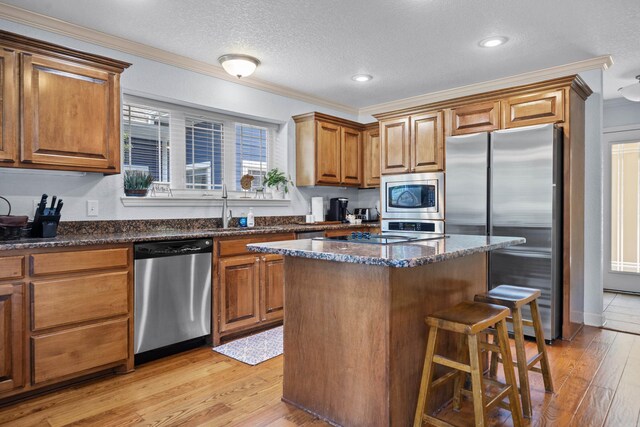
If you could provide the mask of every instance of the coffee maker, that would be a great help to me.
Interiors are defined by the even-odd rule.
[[[329,204],[329,209],[327,217],[327,220],[332,221],[337,221],[346,222],[348,198],[331,198]]]

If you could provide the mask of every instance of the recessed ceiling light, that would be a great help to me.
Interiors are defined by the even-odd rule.
[[[490,48],[499,46],[505,44],[508,40],[508,38],[504,36],[495,36],[493,37],[485,38],[479,42],[479,46],[486,48]]]
[[[366,82],[372,80],[373,78],[371,75],[367,74],[357,74],[353,76],[352,75],[352,80],[359,82]]]

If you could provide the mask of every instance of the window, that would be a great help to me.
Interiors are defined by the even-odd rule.
[[[235,149],[236,169],[236,190],[242,190],[240,182],[242,176],[247,174],[254,176],[251,189],[261,188],[263,179],[267,171],[267,150],[269,129],[265,128],[236,123],[235,128],[236,145]]]
[[[169,112],[125,103],[123,107],[123,118],[124,170],[138,170],[149,173],[158,181],[166,182],[170,181],[169,122]]]
[[[262,187],[262,180],[268,170],[275,167],[285,170],[286,152],[276,144],[277,125],[198,109],[125,95],[123,110],[124,148],[124,169],[141,170],[150,173],[156,181],[169,182],[174,194],[188,195],[195,191],[198,197],[210,190],[220,190],[225,182],[229,191],[242,191],[240,182],[242,176],[248,174],[253,176],[252,189]]]
[[[632,142],[630,143],[615,143],[611,147],[611,271],[640,273],[640,142]]]
[[[224,140],[223,131],[223,124],[199,118],[187,118],[185,121],[186,162],[185,160],[186,182],[186,188],[195,189],[221,189],[223,178],[223,144]]]

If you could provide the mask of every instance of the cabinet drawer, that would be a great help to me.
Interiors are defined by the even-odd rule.
[[[264,235],[237,239],[218,241],[218,256],[222,257],[247,254],[252,253],[246,249],[246,245],[252,243],[257,243],[288,240],[295,240],[295,233],[288,233],[284,234]]]
[[[451,110],[451,131],[452,135],[459,135],[480,132],[492,131],[499,128],[499,121],[500,101],[494,102],[487,102],[455,108]]]
[[[18,279],[24,277],[24,256],[17,256],[13,257],[0,257],[0,280],[11,279]]]
[[[37,384],[75,374],[79,374],[91,369],[126,360],[128,356],[128,319],[121,319],[67,330],[47,335],[31,337],[32,352],[33,382]]]
[[[503,128],[508,128],[541,124],[561,122],[564,121],[564,90],[557,90],[514,97],[502,101],[503,123]]]
[[[32,307],[32,330],[36,331],[51,327],[120,315],[128,314],[128,271],[77,277],[57,280],[39,281],[31,283]]]
[[[109,249],[81,251],[59,252],[33,254],[30,256],[31,262],[31,269],[32,275],[41,275],[72,272],[78,272],[97,269],[120,268],[128,267],[129,257],[129,248],[116,248]]]

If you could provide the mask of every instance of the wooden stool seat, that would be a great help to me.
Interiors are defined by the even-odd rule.
[[[479,304],[475,302],[468,301],[464,301],[449,309],[433,313],[425,320],[428,326],[432,327],[434,326],[454,332],[466,334],[476,334],[496,324],[500,320],[505,319],[510,315],[510,310],[506,307],[493,304]]]
[[[501,285],[485,293],[476,295],[474,301],[503,305],[510,308],[511,314],[506,320],[513,323],[514,337],[517,361],[512,363],[518,368],[519,390],[522,401],[522,406],[524,417],[530,418],[532,414],[532,408],[528,372],[532,371],[542,373],[546,392],[553,392],[553,383],[544,340],[544,333],[542,327],[537,300],[541,293],[538,289],[519,287],[507,285]],[[524,336],[524,326],[533,327],[538,352],[528,360],[525,350]],[[491,356],[490,373],[491,378],[496,376],[498,362],[504,362],[504,358],[500,358],[494,351]],[[527,305],[530,307],[532,320],[524,319],[522,315],[522,308]],[[495,336],[497,331],[486,331]],[[539,362],[540,368],[536,367]]]
[[[508,307],[511,309],[525,305],[538,298],[541,293],[539,289],[512,286],[508,285],[501,285],[485,293],[476,295],[475,301],[483,302],[501,305]]]
[[[506,322],[509,312],[507,307],[497,305],[474,302],[463,302],[451,308],[434,313],[425,319],[429,332],[420,389],[414,422],[414,427],[421,427],[424,421],[440,427],[452,425],[427,413],[426,409],[431,389],[438,387],[453,379],[454,385],[453,407],[458,411],[462,392],[471,395],[473,401],[475,421],[476,426],[484,427],[488,425],[487,412],[495,406],[499,406],[511,411],[514,427],[522,426],[520,402],[517,391],[517,385],[510,352]],[[482,373],[481,352],[487,350],[500,353],[504,362],[506,384],[488,379],[485,380],[500,388],[500,391],[489,399],[485,399]],[[437,337],[440,329],[458,334],[457,360],[435,353]],[[495,327],[498,339],[492,344],[479,341],[479,337],[488,327]],[[432,381],[435,365],[441,365],[453,370]],[[471,377],[471,391],[463,389],[464,379],[468,373]],[[468,352],[463,350],[465,340],[468,344]],[[503,402],[504,398],[510,399],[508,405]],[[465,352],[468,357],[468,365],[465,359]]]

